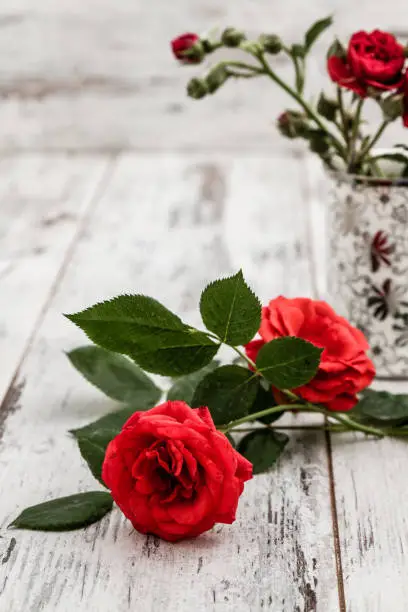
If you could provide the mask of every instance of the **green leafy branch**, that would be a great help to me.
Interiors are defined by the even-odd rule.
[[[318,39],[334,22],[330,15],[315,22],[308,30],[300,43],[286,45],[277,34],[263,33],[255,40],[248,40],[244,32],[231,27],[226,29],[217,40],[202,39],[191,49],[185,52],[186,57],[194,58],[198,64],[209,55],[222,48],[235,48],[249,56],[249,61],[223,60],[217,63],[202,77],[191,79],[187,86],[187,94],[194,99],[200,99],[215,93],[231,79],[266,77],[283,90],[297,104],[298,110],[287,109],[277,120],[277,126],[282,135],[290,139],[301,138],[307,142],[311,151],[319,155],[325,165],[332,170],[343,169],[352,174],[375,176],[384,176],[379,162],[383,157],[372,158],[371,152],[389,125],[403,114],[404,94],[399,91],[388,93],[369,87],[365,95],[379,105],[384,119],[374,135],[364,135],[362,128],[364,124],[363,114],[364,98],[350,92],[345,96],[341,88],[337,86],[337,96],[329,99],[322,91],[316,103],[308,100],[305,95],[308,56]],[[294,82],[290,84],[279,75],[273,64],[273,58],[279,54],[285,54],[292,63],[294,70]],[[326,57],[336,57],[346,60],[347,54],[342,44],[336,39],[330,47]],[[403,170],[399,176],[406,177],[408,173],[408,160],[406,156]]]
[[[118,434],[129,417],[136,411],[147,410],[161,401],[164,394],[167,400],[184,400],[192,407],[207,406],[218,429],[227,435],[232,444],[253,464],[254,474],[272,468],[290,440],[283,430],[312,428],[337,433],[357,431],[378,437],[389,435],[402,437],[408,435],[408,396],[394,396],[384,392],[366,391],[357,407],[348,414],[326,410],[323,406],[313,405],[303,400],[293,390],[306,384],[317,374],[322,349],[296,337],[279,338],[264,345],[253,362],[240,347],[253,339],[261,323],[261,304],[244,280],[242,271],[233,276],[213,282],[203,291],[200,302],[200,311],[206,330],[193,329],[158,302],[142,295],[124,295],[67,317],[79,326],[95,344],[74,349],[67,356],[73,366],[92,384],[109,397],[120,402],[120,408],[83,427],[71,431],[80,452],[96,480],[103,486],[102,467],[108,443]],[[52,530],[74,529],[92,524],[110,512],[113,502],[109,492],[93,491],[46,502],[24,510],[11,525],[18,528]],[[302,412],[323,418],[320,425],[281,425],[276,422],[286,413]],[[221,365],[214,357],[222,343],[227,345],[239,355],[239,363]],[[166,394],[142,368],[152,373],[172,377]],[[273,389],[278,390],[285,399],[285,404],[276,402]]]

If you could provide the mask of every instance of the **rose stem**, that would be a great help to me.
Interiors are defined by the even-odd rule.
[[[253,54],[260,62],[264,69],[264,72],[275,82],[279,85],[293,98],[300,104],[307,114],[331,139],[335,148],[343,159],[346,160],[346,152],[342,145],[324,124],[313,110],[302,97],[283,81],[280,78],[270,67],[266,60],[264,58],[262,54]]]
[[[244,63],[245,62],[231,61],[221,61],[217,66],[233,67],[238,68],[244,70],[249,70],[253,72],[255,73],[253,74],[263,74],[263,70],[259,67]]]
[[[364,99],[360,97],[354,118],[351,137],[349,145],[348,166],[348,171],[352,171],[351,170],[354,164],[355,153],[355,149],[358,133],[358,129],[360,124],[362,108],[364,103]]]
[[[241,424],[276,413],[295,410],[295,411],[319,413],[324,416],[332,418],[347,426],[350,429],[381,437],[385,436],[384,432],[376,428],[365,426],[356,422],[342,414],[309,404],[294,403],[287,405],[280,405],[272,407],[260,412],[251,414],[235,421],[230,422],[227,426],[220,429],[225,433]],[[251,366],[255,373],[254,375],[263,375],[257,368],[255,363],[242,351],[237,347],[230,346],[234,351]],[[283,390],[283,393],[287,395],[289,399],[299,401],[299,399],[294,393],[289,390]],[[207,335],[214,337],[219,341],[219,338],[208,332]]]
[[[374,435],[382,438],[385,434],[382,430],[369,426],[364,425],[357,422],[353,420],[345,414],[333,411],[327,410],[323,408],[315,406],[311,404],[307,404],[311,411],[322,414],[327,417],[337,421],[342,424],[346,426],[351,430],[360,431],[364,433]]]
[[[297,92],[301,95],[303,94],[304,84],[304,62],[301,68],[297,57],[293,54],[289,48],[284,45],[283,44],[282,49],[291,60],[293,64],[295,72],[295,76]]]
[[[255,362],[250,359],[246,354],[237,347],[230,347],[243,359],[244,359],[253,370],[258,373],[258,371]]]
[[[271,425],[266,425],[263,427],[253,428],[237,428],[228,432],[237,434],[263,430],[263,429],[276,430],[292,430],[325,431],[329,431],[335,433],[343,433],[351,431],[344,426],[336,425],[329,426],[311,425],[283,425],[279,426]]]
[[[349,131],[346,118],[344,106],[343,93],[341,88],[337,86],[337,97],[343,129],[343,135],[347,146],[348,148],[350,142],[349,137]]]
[[[385,120],[381,125],[376,133],[373,137],[361,151],[360,150],[359,158],[358,158],[360,162],[363,162],[365,157],[370,151],[372,148],[378,141],[382,135],[387,126],[388,126],[389,122],[388,120]]]
[[[246,416],[231,422],[220,429],[223,433],[227,433],[232,429],[240,425],[263,417],[282,412],[295,410],[305,412],[312,412],[311,407],[306,407],[302,404],[293,404],[289,405],[281,405],[272,407],[259,412],[247,415]]]

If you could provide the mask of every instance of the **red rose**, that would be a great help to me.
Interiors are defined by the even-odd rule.
[[[367,96],[367,88],[371,87],[380,90],[395,90],[401,87],[403,80],[402,73],[405,59],[403,46],[399,44],[393,35],[378,30],[368,33],[360,30],[351,37],[346,58],[334,56],[328,57],[328,70],[332,80],[342,86],[355,92],[362,97]]]
[[[369,347],[363,334],[345,319],[337,315],[329,305],[322,301],[315,301],[305,298],[288,299],[279,297],[263,308],[261,326],[259,332],[262,339],[253,341],[246,347],[247,354],[254,359],[262,344],[283,336],[294,336],[302,338],[324,349],[317,375],[307,384],[293,391],[305,400],[326,406],[329,410],[341,411],[350,410],[357,402],[356,394],[368,386],[374,377],[376,368],[366,354]]]
[[[200,38],[197,34],[193,33],[186,33],[180,36],[179,36],[171,41],[171,45],[174,56],[180,61],[184,63],[188,63],[192,64],[199,63],[202,58],[200,53],[195,54],[191,53],[190,55],[186,55],[186,51],[192,50],[197,43],[199,42]]]
[[[405,73],[404,78],[403,90],[404,96],[404,104],[403,119],[403,123],[405,127],[408,127],[408,69]]]
[[[354,92],[361,97],[367,97],[366,88],[357,79],[353,74],[350,66],[345,58],[334,56],[328,58],[327,66],[329,74],[332,80],[340,86],[348,89]]]
[[[233,448],[224,434],[216,430],[208,408],[191,409],[186,403],[179,401],[169,401],[146,412],[136,412],[125,424],[120,434],[113,439],[108,446],[103,466],[102,476],[116,503],[139,532],[154,534],[168,541],[176,541],[184,538],[196,536],[213,527],[215,523],[230,523],[234,522],[238,501],[246,481],[252,477],[252,465]]]

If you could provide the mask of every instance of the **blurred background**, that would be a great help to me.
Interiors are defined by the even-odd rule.
[[[292,146],[283,140],[274,129],[273,121],[287,103],[284,94],[265,81],[230,83],[213,97],[197,102],[187,99],[184,86],[190,77],[198,74],[201,68],[180,68],[170,54],[169,41],[175,36],[186,31],[205,32],[215,27],[236,26],[254,34],[261,32],[277,33],[288,42],[297,42],[313,21],[331,14],[335,16],[335,26],[318,41],[309,65],[308,90],[316,95],[321,88],[328,86],[324,58],[328,46],[335,35],[345,38],[353,31],[378,27],[395,32],[405,42],[408,36],[408,10],[404,0],[262,0],[130,0],[118,2],[102,0],[2,0],[0,8],[0,95],[1,99],[0,150],[9,152],[34,150],[55,151],[111,152],[129,149],[138,150],[275,151]],[[281,75],[288,76],[292,73],[288,58],[278,58]],[[395,140],[390,129],[388,139]]]

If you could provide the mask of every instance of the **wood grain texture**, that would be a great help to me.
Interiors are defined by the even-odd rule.
[[[335,27],[323,36],[309,62],[308,73],[308,91],[315,99],[321,88],[331,91],[325,65],[325,53],[335,34],[344,38],[357,29],[382,28],[408,34],[408,19],[403,0],[390,0],[387,4],[365,0],[356,4],[350,0],[287,0],[283,8],[279,0],[223,0],[186,0],[138,2],[123,0],[119,6],[111,0],[60,0],[56,3],[51,0],[3,0],[0,9],[0,96],[2,116],[0,127],[0,150],[97,150],[114,151],[126,149],[201,150],[286,151],[289,145],[275,132],[274,121],[284,108],[297,106],[286,95],[267,81],[230,83],[214,96],[198,102],[190,100],[185,96],[185,86],[190,77],[200,72],[200,67],[178,67],[170,54],[169,41],[183,31],[204,31],[231,26],[242,27],[253,36],[264,30],[276,32],[289,44],[300,41],[306,28],[316,19],[334,13]],[[272,63],[285,78],[293,79],[290,62],[280,55]],[[401,141],[401,127],[393,125],[383,144]],[[368,116],[375,119],[374,109]]]
[[[406,493],[405,465],[407,454],[407,443],[402,440],[389,439],[377,440],[358,434],[331,435],[332,461],[342,569],[346,612],[382,612],[389,609],[395,612],[406,612],[408,599],[407,564],[408,534],[407,527],[408,499]],[[315,159],[308,159],[307,164],[308,187],[311,221],[314,232],[314,261],[319,296],[327,299],[325,278],[328,253],[325,243],[324,221],[329,185]],[[377,389],[385,389],[395,393],[408,393],[408,384],[379,381],[374,384]]]
[[[345,593],[347,612],[381,612],[386,609],[395,612],[406,612],[408,596],[407,574],[408,570],[407,555],[408,546],[407,519],[408,507],[405,472],[407,445],[406,441],[393,439],[375,440],[358,435],[332,436],[333,459]],[[399,393],[408,393],[407,383],[383,383],[377,383],[377,388]]]
[[[27,155],[16,158],[0,159],[0,381],[0,403],[11,381],[33,332],[69,249],[75,239],[109,164],[107,160],[86,157],[78,158],[63,155],[47,158],[36,155]]]
[[[207,281],[241,267],[264,301],[280,291],[291,294],[310,292],[306,207],[300,206],[304,179],[301,165],[292,159],[191,156],[126,156],[120,158],[105,193],[94,209],[19,375],[20,396],[9,399],[14,408],[3,426],[4,432],[0,450],[0,490],[8,492],[1,500],[2,512],[0,590],[1,606],[10,612],[46,610],[60,612],[74,609],[93,612],[164,609],[174,612],[194,610],[252,611],[266,609],[278,612],[339,612],[334,558],[326,450],[323,436],[294,434],[286,454],[273,471],[250,482],[241,501],[237,522],[232,526],[219,526],[197,540],[172,545],[135,533],[117,511],[88,530],[63,534],[46,534],[5,530],[6,524],[25,506],[55,496],[97,488],[66,430],[90,421],[114,407],[71,369],[62,352],[85,341],[81,333],[61,317],[61,312],[72,312],[97,300],[126,291],[150,293],[193,323],[198,323],[196,308],[201,288]]]
[[[169,40],[186,30],[204,32],[229,26],[243,27],[254,36],[265,29],[278,31],[289,43],[298,42],[309,24],[332,11],[332,0],[287,0],[284,11],[279,0],[225,0],[221,3],[217,0],[178,0],[168,3],[158,0],[147,2],[122,1],[119,6],[111,0],[84,2],[77,0],[53,2],[49,0],[3,0],[0,9],[0,95],[2,114],[0,129],[0,150],[42,149],[119,150],[130,148],[173,149],[285,150],[288,146],[275,131],[274,121],[286,106],[293,105],[286,95],[266,81],[230,83],[214,96],[200,102],[189,100],[184,92],[187,81],[200,72],[201,67],[179,67],[170,54]],[[311,61],[309,80],[314,94],[328,78],[323,70],[324,56],[322,51],[319,70]],[[287,78],[293,79],[289,61],[282,57],[273,62]],[[321,42],[325,47],[330,41],[329,33]]]

